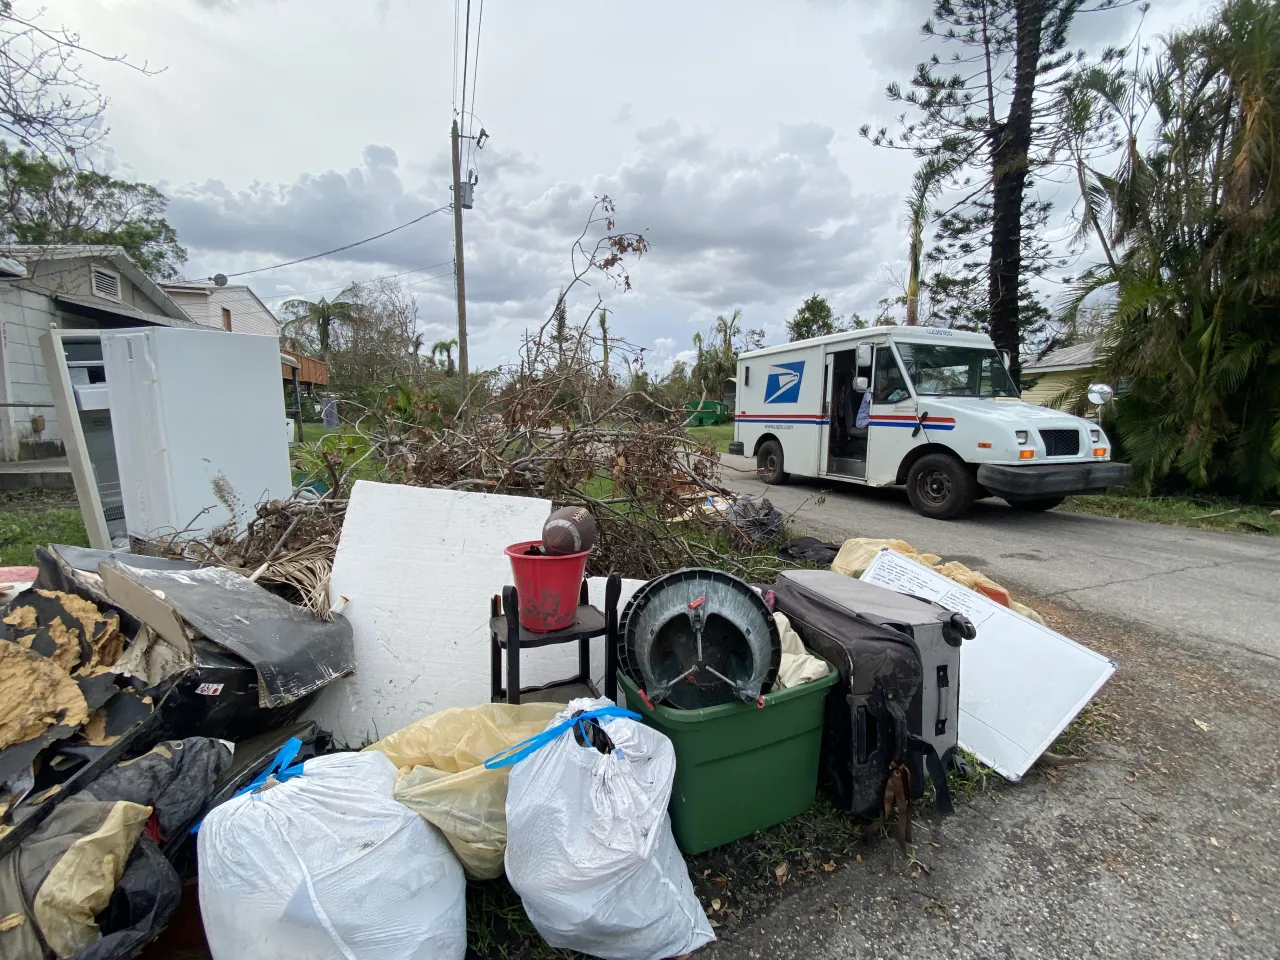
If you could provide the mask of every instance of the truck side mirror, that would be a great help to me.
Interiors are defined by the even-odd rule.
[[[1005,367],[1007,371],[1010,365],[1010,355],[1008,351],[1000,351],[1000,356]]]
[[[854,381],[854,390],[857,392],[865,392],[869,387],[869,378],[862,376],[857,376]]]
[[[866,343],[857,345],[856,352],[856,361],[857,367],[869,367],[872,362],[872,350],[871,345]]]

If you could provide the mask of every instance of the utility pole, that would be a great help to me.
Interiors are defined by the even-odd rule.
[[[456,118],[452,124],[451,136],[452,146],[453,200],[457,305],[458,372],[461,395],[459,417],[465,417],[467,413],[467,401],[469,397],[465,283],[463,240],[463,198],[461,184],[461,155],[459,126]]]

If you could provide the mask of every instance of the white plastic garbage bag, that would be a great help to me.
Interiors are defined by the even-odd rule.
[[[465,883],[460,865],[439,831],[391,797],[398,770],[383,754],[373,752],[336,754],[306,761],[300,774],[235,798],[211,811],[201,826],[198,839],[201,913],[213,960],[462,960],[466,952]]]
[[[507,876],[535,927],[548,943],[610,960],[660,960],[689,953],[715,938],[691,884],[685,863],[673,839],[667,808],[676,767],[671,741],[606,700],[573,700],[540,737],[505,756],[514,762],[507,795],[508,844],[505,859]],[[590,730],[592,716],[600,729]]]

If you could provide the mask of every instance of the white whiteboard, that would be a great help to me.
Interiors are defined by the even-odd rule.
[[[959,744],[1009,780],[1018,781],[1115,672],[1116,664],[1100,654],[981,595],[888,548],[881,551],[865,569],[860,580],[931,601],[968,617],[977,628],[977,637],[961,646]]]

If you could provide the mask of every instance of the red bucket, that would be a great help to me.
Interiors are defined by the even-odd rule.
[[[512,544],[504,550],[510,560],[518,598],[520,624],[527,629],[541,634],[569,628],[575,622],[581,586],[589,551],[557,556],[529,554],[530,548],[543,546],[541,540]]]

